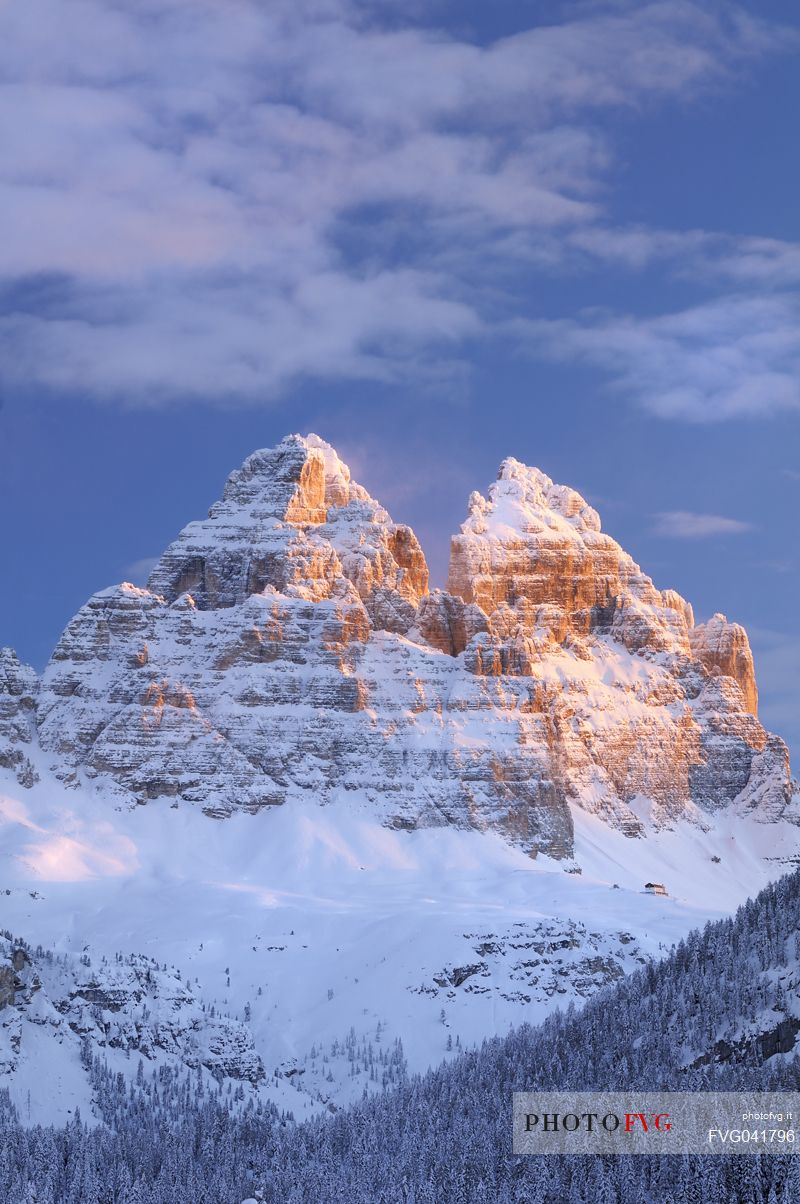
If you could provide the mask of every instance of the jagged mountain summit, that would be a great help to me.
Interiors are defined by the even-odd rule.
[[[23,745],[34,727],[56,773],[66,782],[105,782],[118,798],[141,803],[164,796],[201,807],[212,816],[300,801],[328,802],[358,793],[388,825],[405,828],[438,825],[494,829],[530,853],[572,859],[575,806],[632,837],[687,817],[703,827],[711,813],[727,806],[768,822],[791,814],[787,747],[758,721],[756,684],[746,632],[720,615],[696,626],[690,605],[670,589],[661,592],[601,526],[597,513],[579,494],[511,458],[485,496],[471,494],[468,517],[452,542],[448,591],[430,590],[425,557],[411,528],[394,522],[321,438],[291,435],[273,449],[255,452],[231,477],[206,519],[188,525],[158,560],[145,590],[126,583],[94,595],[69,623],[38,686],[8,651],[0,663],[0,760],[27,774]]]

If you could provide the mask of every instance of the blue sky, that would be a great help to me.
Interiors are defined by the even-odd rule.
[[[586,493],[616,536],[661,586],[679,588],[703,618],[718,609],[747,626],[754,641],[765,722],[792,741],[800,764],[799,508],[800,494],[800,232],[796,114],[800,109],[800,18],[789,4],[661,2],[396,4],[374,1],[137,0],[0,0],[0,214],[0,548],[5,577],[0,603],[0,638],[41,668],[66,620],[94,589],[138,574],[185,522],[206,512],[232,466],[292,430],[315,430],[334,443],[369,489],[419,533],[437,581],[445,578],[448,543],[473,488],[484,489],[511,453]]]

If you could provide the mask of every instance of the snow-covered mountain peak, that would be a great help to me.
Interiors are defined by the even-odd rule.
[[[315,434],[304,436],[293,434],[285,437],[276,447],[257,450],[246,458],[242,466],[231,473],[225,485],[222,501],[212,508],[212,515],[221,511],[227,502],[237,506],[258,506],[262,512],[280,520],[312,523],[325,521],[327,507],[347,505],[350,500],[369,500],[367,492],[351,481],[350,471],[332,446]]]
[[[290,435],[275,447],[253,453],[231,476],[208,517],[187,525],[159,559],[146,590],[125,585],[95,594],[69,623],[51,659],[26,729],[19,719],[20,702],[8,702],[5,763],[24,765],[23,735],[38,736],[58,777],[75,785],[98,778],[118,798],[141,802],[162,797],[201,806],[209,814],[357,797],[384,824],[405,827],[451,825],[496,830],[529,853],[573,859],[574,807],[634,837],[685,816],[702,825],[704,814],[735,804],[768,821],[784,813],[789,796],[786,749],[757,723],[754,673],[745,631],[720,617],[695,627],[691,607],[672,591],[661,592],[600,525],[581,495],[511,458],[484,498],[473,494],[469,517],[452,544],[449,591],[429,591],[426,561],[412,530],[392,518],[352,477],[334,449],[317,436]]]
[[[410,625],[409,605],[415,606],[428,587],[428,570],[421,548],[409,527],[393,523],[387,512],[360,486],[351,480],[350,471],[330,445],[314,434],[289,436],[273,448],[254,452],[227,480],[221,500],[212,506],[206,519],[190,523],[162,555],[151,573],[147,588],[172,604],[181,594],[190,593],[200,609],[218,609],[242,604],[246,598],[269,589],[317,602],[339,593],[341,581],[351,581],[376,627],[396,627],[405,614],[405,628]]]
[[[557,605],[574,631],[585,632],[610,621],[613,612],[625,604],[678,611],[680,620],[668,619],[668,624],[680,628],[690,611],[676,594],[670,606],[630,556],[609,535],[602,533],[599,515],[576,490],[557,484],[543,472],[510,457],[502,462],[497,480],[489,488],[487,498],[476,492],[470,496],[468,517],[452,541],[448,588],[451,592],[491,614],[500,604],[514,606],[522,600],[539,605]],[[686,649],[685,622],[682,631],[676,631],[678,642]],[[659,626],[656,614],[650,626]]]
[[[557,484],[539,468],[527,466],[511,456],[502,461],[497,480],[489,487],[489,500],[484,507],[484,520],[495,535],[502,538],[504,531],[521,532],[551,527],[560,531],[571,528],[577,532],[600,531],[600,516],[577,491],[567,486]]]

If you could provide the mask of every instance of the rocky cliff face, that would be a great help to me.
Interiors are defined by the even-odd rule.
[[[273,449],[255,453],[230,478],[207,519],[188,525],[160,559],[145,590],[126,584],[95,595],[68,625],[45,673],[38,703],[39,738],[63,778],[104,777],[122,797],[140,802],[162,796],[199,805],[212,815],[355,791],[393,825],[452,824],[496,829],[531,852],[571,857],[574,805],[588,810],[632,837],[643,833],[645,815],[659,826],[735,804],[768,822],[783,812],[790,796],[786,748],[758,723],[752,660],[744,630],[719,616],[696,628],[690,606],[672,591],[661,592],[600,526],[598,515],[578,494],[514,460],[506,460],[487,498],[473,493],[463,531],[453,539],[448,590],[429,592],[426,562],[412,531],[398,524],[355,482],[332,448],[316,437],[291,436]]]
[[[315,436],[292,436],[273,449],[256,452],[227,480],[222,500],[212,507],[207,520],[188,525],[163,555],[153,572],[147,588],[172,603],[188,592],[199,610],[235,607],[267,589],[316,602],[330,598],[346,582],[350,582],[377,629],[406,630],[420,599],[428,591],[428,570],[422,550],[410,528],[393,523],[384,509],[350,478],[350,473],[331,447]]]
[[[207,1068],[218,1081],[226,1077],[258,1085],[266,1074],[247,1025],[236,1019],[206,1008],[190,982],[182,980],[180,973],[139,954],[93,964],[86,953],[80,959],[37,951],[4,933],[0,935],[0,1081],[12,1074],[40,1033],[77,1054],[82,1048],[100,1056],[113,1050],[140,1054],[149,1059],[170,1060],[192,1069]]]
[[[693,656],[709,670],[733,678],[741,687],[749,713],[757,716],[758,698],[753,660],[746,631],[739,624],[729,623],[724,615],[717,613],[706,623],[695,626],[688,632]]]
[[[0,767],[13,770],[20,784],[31,787],[36,779],[36,774],[27,752],[35,739],[35,711],[38,688],[37,675],[31,667],[21,663],[13,650],[9,648],[0,648]]]

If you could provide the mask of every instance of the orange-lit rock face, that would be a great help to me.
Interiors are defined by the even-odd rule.
[[[342,576],[351,581],[368,608],[374,600],[374,622],[386,608],[386,591],[414,608],[428,587],[428,570],[422,550],[410,528],[393,523],[383,508],[360,486],[351,482],[349,470],[329,446],[316,437],[290,436],[275,448],[254,453],[228,479],[221,501],[212,506],[207,519],[189,524],[158,561],[147,588],[171,602],[188,592],[201,610],[239,605],[246,597],[269,587],[319,601],[329,597]],[[412,617],[407,607],[401,607],[405,627]]]
[[[486,498],[474,492],[461,534],[452,538],[449,591],[487,614],[489,638],[477,646],[472,662],[475,673],[532,673],[531,666],[547,654],[547,642],[569,647],[575,656],[592,659],[583,638],[592,634],[610,636],[631,653],[690,653],[688,634],[693,621],[691,607],[673,591],[661,592],[613,539],[601,532],[599,516],[575,491],[555,484],[541,472],[508,459]]]
[[[753,715],[757,715],[758,699],[753,659],[746,631],[737,624],[728,622],[724,615],[716,614],[707,623],[698,625],[690,632],[691,652],[705,667],[737,681],[742,690],[747,708]]]
[[[319,455],[309,455],[303,459],[299,469],[297,484],[287,504],[284,516],[285,521],[302,526],[323,523],[327,517],[325,467],[324,459]]]
[[[429,577],[427,564],[422,550],[413,531],[407,526],[401,525],[394,528],[388,539],[387,548],[393,560],[399,567],[403,575],[398,581],[398,589],[408,600],[418,604],[423,595],[428,593]]]
[[[539,470],[529,469],[512,459],[505,461],[487,499],[474,492],[470,499],[469,515],[460,534],[452,539],[448,590],[468,602],[475,602],[490,615],[503,602],[514,608],[520,601],[561,607],[571,627],[584,632],[609,622],[618,600],[627,591],[650,604],[661,601],[658,592],[633,561],[611,538],[601,532],[599,516],[575,491],[555,484]]]
[[[474,492],[461,533],[452,539],[449,590],[456,598],[435,608],[437,623],[419,627],[437,647],[446,647],[449,629],[459,631],[457,598],[487,614],[484,627],[465,642],[464,666],[479,676],[502,680],[512,676],[547,682],[563,654],[598,671],[613,647],[653,666],[641,681],[617,680],[618,705],[610,704],[587,673],[584,685],[562,678],[557,692],[533,692],[529,710],[550,716],[537,738],[548,741],[553,778],[563,783],[568,798],[586,797],[599,772],[606,784],[594,806],[601,814],[607,809],[628,832],[639,828],[637,819],[622,820],[617,804],[640,796],[653,802],[665,820],[682,812],[689,801],[709,810],[732,800],[757,779],[769,746],[766,732],[750,718],[756,714],[757,697],[752,659],[745,630],[719,616],[695,628],[692,607],[673,590],[659,591],[617,543],[601,532],[599,516],[575,491],[556,485],[540,471],[508,460],[486,498]],[[773,762],[780,797],[787,797],[786,780],[776,758]]]
[[[440,590],[436,590],[421,599],[416,618],[416,627],[424,641],[440,651],[452,656],[459,656],[476,633],[488,630],[488,618],[476,604],[465,604],[462,599]]]
[[[160,559],[145,590],[125,585],[97,594],[72,619],[54,652],[36,704],[39,737],[62,774],[102,775],[128,801],[167,797],[222,815],[234,809],[340,797],[365,799],[388,823],[406,827],[449,824],[497,830],[532,854],[572,857],[575,808],[586,810],[630,837],[733,804],[767,821],[785,812],[790,791],[785,746],[755,719],[755,685],[746,634],[720,617],[695,628],[691,607],[673,591],[661,592],[600,526],[598,515],[579,495],[511,459],[485,498],[473,493],[467,520],[453,542],[449,591],[429,590],[425,558],[411,528],[395,523],[320,438],[292,436],[274,448],[255,453],[233,474],[207,519],[188,525]],[[4,697],[0,662],[0,758],[4,717],[20,707]]]

